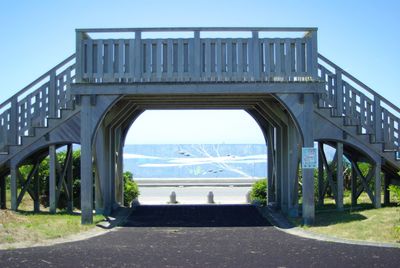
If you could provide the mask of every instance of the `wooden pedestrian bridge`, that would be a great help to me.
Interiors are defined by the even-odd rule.
[[[326,58],[318,53],[317,28],[129,28],[125,29],[76,29],[76,52],[0,105],[0,167],[1,207],[5,209],[6,177],[10,175],[11,209],[17,210],[24,194],[28,193],[34,201],[36,212],[39,208],[38,167],[44,158],[49,157],[49,211],[55,213],[61,189],[65,191],[72,209],[72,144],[81,144],[81,195],[82,223],[92,223],[93,210],[108,215],[116,207],[123,203],[123,148],[128,129],[142,112],[148,109],[243,109],[253,117],[263,131],[268,150],[268,202],[277,204],[283,213],[291,215],[301,214],[305,223],[312,224],[315,214],[313,161],[317,159],[319,204],[328,188],[333,192],[338,209],[343,209],[343,158],[352,164],[352,201],[354,205],[362,192],[367,193],[376,208],[381,206],[381,192],[383,188],[385,203],[389,202],[388,184],[399,184],[400,163],[397,158],[399,147],[399,108]],[[56,148],[67,146],[65,162],[60,164],[56,159]],[[333,164],[328,162],[324,149],[327,145],[336,149]],[[303,163],[301,171],[302,205],[299,207],[299,168]],[[31,171],[24,177],[19,170],[22,165],[32,165]],[[359,164],[365,162],[371,164],[368,174],[361,172]],[[318,142],[318,153],[310,149]],[[312,163],[307,167],[301,160]]]

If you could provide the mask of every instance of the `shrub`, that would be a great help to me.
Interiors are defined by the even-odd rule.
[[[252,186],[252,188],[250,194],[250,198],[252,203],[255,202],[259,203],[262,205],[266,205],[267,201],[267,179],[263,179],[256,181]]]
[[[133,174],[130,172],[128,171],[123,173],[124,177],[124,206],[130,206],[131,202],[138,197],[140,193],[138,187],[137,183],[133,181]]]
[[[390,185],[388,189],[389,189],[389,190],[396,200],[398,205],[400,205],[400,186],[392,185]]]

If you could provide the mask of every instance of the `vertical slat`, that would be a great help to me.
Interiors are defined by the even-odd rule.
[[[162,41],[163,40],[159,39],[157,41],[157,64],[156,73],[157,81],[161,81],[162,75],[162,56],[163,48]]]
[[[194,34],[194,48],[193,55],[194,59],[193,62],[194,66],[193,71],[193,80],[198,81],[200,80],[201,74],[201,46],[200,33],[199,31],[195,31]]]
[[[118,59],[119,57],[118,64],[118,73],[117,78],[121,79],[124,78],[125,69],[124,68],[124,63],[125,55],[124,57],[125,44],[124,40],[120,39],[119,41],[118,39]]]
[[[87,46],[86,55],[87,59],[86,68],[86,76],[90,81],[93,77],[93,40],[91,39],[89,39],[85,42],[87,42]]]
[[[388,132],[389,127],[388,120],[388,113],[386,109],[382,109],[383,111],[383,142],[385,142],[385,145],[388,141],[389,131]]]
[[[275,49],[275,72],[277,76],[281,76],[282,75],[282,71],[281,52],[281,40],[279,39],[275,39],[274,45]]]
[[[48,103],[49,118],[50,117],[54,118],[57,117],[56,102],[56,91],[57,87],[56,82],[57,84],[55,71],[50,74],[49,90]]]
[[[295,43],[296,51],[296,70],[297,76],[303,76],[302,63],[301,43],[301,39],[296,39]]]
[[[232,39],[228,39],[226,43],[227,49],[227,53],[226,58],[227,56],[226,62],[227,66],[226,67],[226,76],[225,81],[227,77],[229,81],[231,79],[233,70],[233,65],[236,64],[236,45],[235,47],[235,51],[233,48],[233,44]]]
[[[97,40],[97,69],[96,78],[101,79],[103,76],[103,68],[104,70],[103,63],[103,40]]]
[[[56,199],[56,190],[57,192],[56,186],[57,182],[56,173],[56,162],[57,160],[56,149],[55,145],[50,145],[49,148],[49,210],[51,214],[57,213],[56,212],[56,206],[57,208]]]
[[[145,40],[146,47],[145,64],[146,67],[145,72],[145,77],[147,81],[150,81],[151,77],[152,69],[151,62],[152,64],[152,59],[151,55],[152,49],[152,44],[151,40]]]
[[[271,60],[273,55],[271,55],[271,51],[270,46],[271,46],[270,39],[265,39],[264,42],[264,61],[265,67],[264,66],[265,76],[268,79],[266,80],[270,80],[271,76]]]
[[[220,38],[218,38],[216,44],[216,77],[218,81],[221,81],[222,79],[222,72],[225,67],[223,64],[222,58],[225,53],[222,49],[222,42]]]
[[[253,76],[256,81],[259,81],[261,76],[261,66],[260,47],[261,47],[260,43],[259,34],[257,31],[253,31],[252,34],[252,58],[253,72]]]
[[[129,55],[128,59],[127,59],[129,63],[126,64],[129,64],[129,70],[127,74],[128,78],[132,81],[135,81],[135,55],[135,39],[129,39]]]
[[[173,75],[173,43],[172,39],[168,39],[167,42],[167,77],[171,79]]]
[[[291,76],[291,62],[292,58],[291,51],[291,44],[289,39],[285,39],[285,76],[285,81],[289,81]]]
[[[205,54],[204,52],[205,60],[205,76],[207,80],[209,80],[211,75],[211,48],[210,39],[205,39]]]
[[[382,118],[381,101],[379,97],[375,96],[374,97],[373,111],[374,127],[375,141],[378,142],[382,141]],[[384,127],[384,131],[386,128],[387,127]]]
[[[178,41],[178,76],[180,80],[183,80],[184,72],[184,54],[183,39],[180,38]]]
[[[134,68],[134,81],[140,81],[142,77],[142,55],[141,51],[142,47],[141,37],[141,33],[140,31],[136,31],[135,33],[134,48],[134,56],[133,60]]]
[[[237,51],[238,62],[237,67],[237,73],[236,75],[237,79],[235,80],[242,80],[243,68],[243,44],[242,39],[238,39],[237,46],[238,50]]]
[[[336,74],[336,112],[336,116],[342,116],[343,112],[343,93],[342,76],[342,72],[339,68],[335,70]]]

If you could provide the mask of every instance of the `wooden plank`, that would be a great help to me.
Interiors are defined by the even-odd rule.
[[[221,81],[222,79],[222,72],[225,72],[225,51],[223,51],[222,45],[222,41],[219,37],[216,42],[216,77],[218,81]],[[224,63],[223,60],[223,56],[224,58]]]
[[[302,52],[301,54],[302,48],[301,43],[301,39],[296,39],[295,43],[296,55],[296,67],[295,69],[298,76],[303,76],[304,74],[303,70],[302,69]]]
[[[157,81],[161,81],[162,75],[162,69],[163,65],[162,64],[163,48],[163,44],[161,39],[157,39],[156,48],[156,79]]]
[[[236,80],[242,80],[242,76],[244,67],[243,58],[243,44],[242,39],[238,39],[237,43],[238,51],[237,53],[238,61],[237,67]]]
[[[151,58],[152,50],[152,44],[151,40],[144,40],[145,45],[146,43],[145,58],[145,66],[144,79],[145,77],[146,81],[150,81],[151,80],[152,66],[152,56]]]
[[[201,54],[202,47],[200,37],[200,31],[194,31],[194,41],[193,62],[194,66],[193,71],[193,76],[195,81],[199,81],[201,76],[201,67],[202,61],[201,63],[201,58],[202,52]]]
[[[182,82],[184,75],[184,53],[183,39],[181,38],[179,39],[178,40],[178,77]]]
[[[86,78],[90,80],[93,78],[93,41],[92,39],[88,39],[86,42],[86,65],[84,78]]]
[[[252,35],[251,44],[252,42],[251,51],[251,55],[253,56],[249,57],[252,59],[253,73],[254,80],[259,81],[260,81],[261,73],[261,62],[262,64],[260,52],[261,47],[260,42],[259,35],[258,31],[254,31],[253,30]]]
[[[172,39],[168,39],[167,42],[167,77],[168,79],[166,80],[172,81],[173,73],[173,43]]]
[[[97,63],[96,74],[96,78],[100,79],[103,78],[104,63],[104,59],[103,50],[104,50],[103,46],[103,40],[97,40]]]
[[[275,72],[276,76],[281,76],[282,74],[282,64],[281,49],[282,49],[281,45],[281,41],[280,39],[276,39],[274,40],[275,56]]]
[[[123,39],[119,39],[118,42],[118,73],[116,73],[114,77],[120,79],[124,78],[124,72],[125,74],[124,65],[125,65],[124,62],[125,57],[124,56],[125,44]]]
[[[136,31],[135,33],[134,48],[134,55],[133,59],[134,67],[134,81],[140,81],[142,78],[142,71],[143,67],[142,62],[143,61],[142,54],[142,48],[141,33],[140,31]]]
[[[210,39],[205,39],[205,51],[204,55],[205,59],[205,76],[206,80],[209,80],[211,76],[211,44]]]
[[[233,71],[233,66],[236,65],[237,59],[236,48],[236,44],[233,48],[233,44],[232,39],[227,39],[226,44],[227,49],[226,60],[226,72],[224,81],[225,80],[231,80]]]
[[[292,58],[291,47],[291,43],[290,39],[285,39],[284,43],[285,49],[285,57],[284,55],[285,62],[284,67],[285,65],[285,73],[284,78],[285,76],[285,81],[289,81],[291,76],[291,62]]]
[[[129,39],[129,52],[128,57],[129,65],[129,69],[127,73],[129,79],[131,79],[131,81],[136,81],[135,68],[136,68],[135,63],[135,53],[136,49],[135,47],[136,43],[135,39]]]

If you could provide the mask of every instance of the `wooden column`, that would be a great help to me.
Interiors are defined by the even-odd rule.
[[[319,142],[318,143],[318,151],[319,155],[318,160],[318,205],[323,206],[324,204],[324,176],[323,157],[324,152],[323,149],[323,143]]]
[[[36,168],[35,172],[33,176],[34,176],[34,197],[34,212],[36,213],[40,212],[40,183],[39,172],[39,168]],[[36,164],[39,165],[40,165],[40,163]]]
[[[18,171],[18,166],[16,165],[11,165],[10,171],[11,181],[10,185],[11,195],[11,210],[16,211],[17,209],[17,189]]]
[[[375,192],[374,199],[374,207],[376,208],[380,208],[381,206],[381,161],[380,159],[376,161],[375,166],[374,173],[375,183],[374,187],[375,189],[374,194]]]
[[[303,168],[302,171],[303,182],[302,186],[303,196],[303,202],[302,209],[303,223],[306,225],[312,225],[315,220],[315,214],[314,191],[314,170],[310,168],[306,169]],[[313,109],[314,107],[313,98],[313,94],[304,94],[304,99],[303,122],[304,124],[302,129],[303,131],[303,147],[314,147],[313,128],[313,119],[312,117],[314,113]]]
[[[69,199],[67,205],[67,211],[68,213],[72,213],[73,211],[73,148],[72,144],[69,144],[67,147],[67,151],[71,153],[67,154],[69,153],[66,154],[71,156],[70,161],[67,161],[66,172],[66,178],[67,190],[69,194]]]
[[[82,210],[81,219],[81,224],[93,224],[93,174],[92,151],[92,110],[91,105],[90,96],[82,96],[81,99],[81,166],[81,212]]]
[[[352,174],[351,187],[352,195],[351,193],[351,198],[352,206],[358,205],[357,204],[357,171],[355,169],[354,165],[358,165],[357,164],[355,161],[353,164],[352,162]]]
[[[2,177],[0,177],[0,209],[6,209],[6,177],[4,176]]]
[[[336,147],[337,153],[337,174],[336,172],[337,178],[336,176],[337,182],[337,197],[336,202],[337,210],[341,211],[345,208],[343,206],[344,188],[343,169],[343,143],[339,142],[338,142]]]
[[[57,175],[56,162],[57,160],[56,149],[55,145],[50,145],[49,148],[49,212],[52,214],[56,213],[57,201],[57,191],[56,187],[57,183],[56,179]]]
[[[384,205],[389,205],[390,203],[390,192],[388,188],[390,184],[390,179],[388,174],[386,174],[388,173],[384,174]]]

